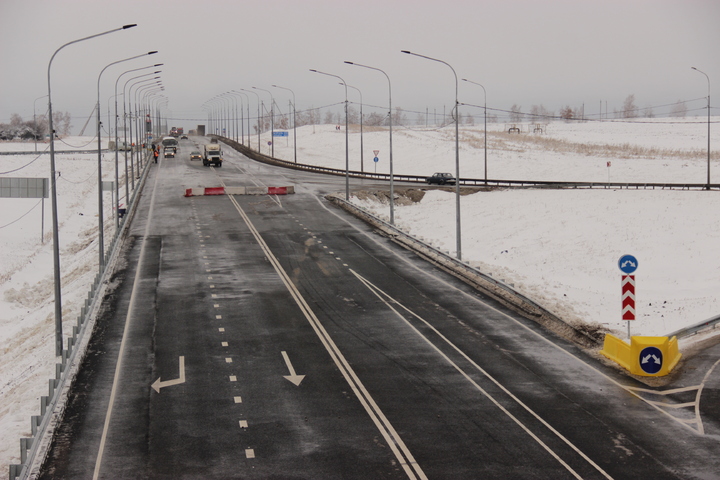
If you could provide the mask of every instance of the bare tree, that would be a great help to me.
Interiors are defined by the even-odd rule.
[[[324,123],[326,124],[335,124],[335,113],[329,110],[325,112]]]
[[[366,115],[364,120],[364,124],[370,126],[380,126],[384,124],[387,117],[387,115],[382,115],[376,112],[373,112],[368,115]]]
[[[623,118],[634,118],[638,116],[638,112],[639,110],[635,103],[635,98],[634,94],[630,94],[625,100],[623,104],[623,108],[622,113]]]
[[[679,100],[672,108],[670,114],[671,117],[685,118],[688,110],[686,105],[685,102]]]
[[[560,117],[566,120],[571,120],[575,117],[575,113],[571,107],[570,106],[566,106],[560,109]]]
[[[407,117],[404,113],[403,109],[400,107],[396,107],[395,109],[395,113],[393,113],[393,117],[392,119],[393,125],[406,125],[407,123]]]
[[[520,122],[522,121],[524,116],[522,112],[521,111],[521,107],[515,104],[513,104],[510,110],[510,120],[513,122]]]
[[[553,112],[548,111],[543,105],[533,105],[531,108],[530,113],[534,120],[539,120],[545,117],[549,117],[553,115]]]

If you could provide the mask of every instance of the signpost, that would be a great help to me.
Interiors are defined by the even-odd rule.
[[[0,178],[0,198],[40,198],[42,203],[41,212],[41,243],[44,243],[44,199],[49,197],[49,178],[43,178],[7,177]]]
[[[636,320],[635,301],[635,276],[630,274],[635,272],[638,266],[638,261],[633,255],[624,255],[619,259],[618,264],[619,268],[623,272],[621,286],[622,284],[622,319],[628,321],[628,338],[630,338],[630,321]]]
[[[377,163],[379,162],[378,153],[379,155],[379,150],[373,150],[374,154],[374,158],[373,159],[375,166],[375,173],[377,173]]]

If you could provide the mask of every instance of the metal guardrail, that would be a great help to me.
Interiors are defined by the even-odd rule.
[[[86,336],[90,317],[99,305],[100,298],[98,294],[102,291],[102,282],[111,272],[109,266],[113,263],[106,261],[104,270],[96,275],[77,320],[77,324],[72,327],[72,336],[67,339],[67,347],[62,350],[61,363],[56,363],[55,376],[49,380],[48,395],[40,397],[40,415],[31,416],[31,438],[20,438],[20,464],[9,464],[9,480],[27,479],[30,474],[30,468],[36,459],[39,449],[48,446],[41,443],[53,416],[53,412],[58,405],[63,389],[69,386],[68,378],[72,371],[72,367],[82,360],[77,358],[79,352],[78,347]],[[149,170],[151,156],[147,155],[141,181],[133,192],[127,207],[127,212],[121,221],[120,226],[113,238],[106,254],[106,260],[115,257],[118,253],[122,238],[125,233],[137,207],[139,195]]]
[[[675,336],[679,338],[687,337],[698,333],[702,331],[717,328],[720,323],[720,315],[717,315],[706,320],[699,322],[695,324],[678,330],[667,335],[669,337]]]
[[[628,189],[645,190],[649,189],[670,190],[715,190],[720,191],[720,184],[690,183],[617,182],[579,182],[545,181],[480,179],[460,178],[460,186],[484,188],[526,188],[549,189]],[[339,176],[349,175],[349,177],[383,181],[390,181],[390,174],[353,171],[296,163],[275,158],[258,152],[247,146],[225,137],[214,135],[207,135],[219,140],[252,159],[267,164],[292,169]],[[393,174],[393,181],[425,184],[427,176]]]

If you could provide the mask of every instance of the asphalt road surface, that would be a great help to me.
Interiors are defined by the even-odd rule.
[[[188,157],[199,137],[181,141],[178,156],[153,165],[106,301],[62,425],[58,429],[41,478],[164,479],[621,479],[720,478],[720,428],[697,408],[665,408],[652,404],[684,404],[693,391],[661,395],[634,381],[430,265],[327,202],[322,195],[343,190],[345,179],[262,166],[227,148],[223,168],[204,167]],[[284,196],[222,196],[182,197],[186,188],[221,186],[294,186],[297,194]],[[705,379],[705,391],[718,407],[717,370]],[[353,180],[352,189],[373,187]]]

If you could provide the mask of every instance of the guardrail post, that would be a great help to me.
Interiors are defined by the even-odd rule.
[[[45,416],[49,402],[49,400],[47,396],[41,396],[40,401],[41,399],[41,416]]]
[[[42,417],[38,415],[34,415],[36,416],[31,416],[31,432],[33,437],[36,436],[38,428],[41,423],[43,417]]]
[[[22,469],[23,465],[17,464],[11,464],[9,469],[9,478],[10,480],[14,480],[18,477],[20,476]]]
[[[27,452],[32,446],[34,438],[21,438],[20,440],[21,452],[21,463],[25,465],[27,458]]]

